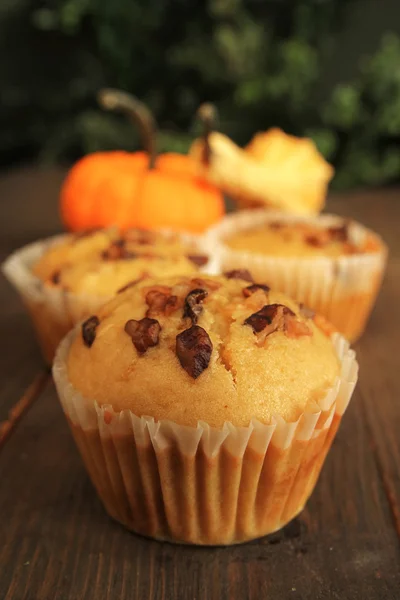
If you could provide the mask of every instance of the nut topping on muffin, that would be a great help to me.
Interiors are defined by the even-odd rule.
[[[271,327],[269,333],[276,331],[280,326],[283,331],[283,317],[288,314],[295,315],[288,307],[277,304],[273,304],[271,305],[266,305],[258,311],[249,316],[244,322],[245,325],[250,325],[255,333],[258,333],[262,331],[267,327]]]
[[[147,291],[145,300],[149,308],[146,313],[146,317],[161,315],[167,316],[171,314],[179,307],[179,301],[177,295],[172,295],[172,291],[170,287],[160,285],[162,286],[154,286]]]
[[[316,247],[320,247],[324,246],[326,242],[324,242],[321,235],[316,235],[312,234],[310,235],[306,235],[305,238],[305,242],[310,245]]]
[[[182,367],[193,379],[197,379],[209,364],[213,348],[211,340],[207,332],[201,326],[194,325],[190,328],[183,331],[176,336],[176,353]]]
[[[253,282],[253,278],[250,272],[246,269],[235,269],[224,273],[224,276],[229,279],[241,279],[247,281],[251,283]]]
[[[259,290],[261,290],[267,293],[270,291],[270,287],[264,284],[251,284],[243,289],[243,294],[246,298],[251,296],[251,295]]]
[[[139,229],[137,228],[133,228],[124,233],[125,239],[129,242],[141,245],[147,245],[151,244],[155,241],[156,237],[155,233],[151,231]]]
[[[50,281],[56,285],[58,285],[60,282],[61,278],[61,274],[60,270],[56,270],[52,275],[50,279],[52,280]]]
[[[84,342],[86,346],[90,348],[94,342],[96,337],[96,330],[100,323],[100,319],[96,316],[92,316],[86,320],[82,325],[82,337]]]
[[[257,312],[249,316],[244,322],[245,325],[250,325],[255,333],[263,332],[262,338],[259,338],[259,342],[263,342],[267,336],[277,331],[282,331],[289,337],[299,337],[303,335],[312,335],[311,331],[306,324],[298,320],[294,312],[286,306],[279,304],[266,305]]]
[[[297,338],[303,336],[312,336],[312,332],[310,328],[309,328],[307,324],[299,320],[295,317],[286,316],[285,323],[285,327],[284,331],[287,336],[293,338]]]
[[[332,239],[345,242],[349,240],[349,225],[347,222],[341,225],[329,227],[328,230],[329,233],[331,238]]]
[[[146,317],[138,321],[134,319],[131,319],[126,322],[124,329],[127,334],[132,338],[132,342],[138,352],[142,354],[146,352],[148,348],[156,346],[159,342],[159,336],[161,329],[159,322],[155,319]]]
[[[322,248],[332,243],[336,242],[345,244],[344,249],[349,252],[353,251],[353,246],[349,241],[349,227],[347,222],[343,224],[326,228],[314,228],[313,233],[306,233],[304,237],[306,243],[317,248]]]
[[[278,221],[273,221],[269,223],[268,226],[271,230],[278,230],[282,228],[284,226],[282,222]]]
[[[116,240],[112,241],[110,245],[107,249],[102,252],[102,258],[105,260],[116,260],[131,259],[136,257],[136,254],[130,251],[126,247],[126,240],[121,238]]]
[[[199,316],[203,310],[201,304],[208,295],[208,293],[205,289],[197,288],[189,292],[185,298],[183,314],[183,318],[191,318],[192,324],[196,324]]]
[[[187,258],[198,267],[204,266],[208,261],[208,256],[204,255],[187,255]]]

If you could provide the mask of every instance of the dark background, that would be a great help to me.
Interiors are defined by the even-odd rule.
[[[160,127],[159,148],[185,152],[197,131],[194,115],[199,104],[205,100],[215,101],[220,113],[220,129],[242,144],[247,142],[255,131],[277,125],[294,134],[312,136],[322,153],[337,167],[333,187],[346,188],[399,181],[400,175],[400,0],[4,0],[0,0],[0,165],[4,167],[31,160],[68,163],[84,153],[111,148],[136,149],[138,141],[133,127],[117,116],[103,113],[96,105],[95,94],[102,85],[120,87],[134,93],[153,109]]]

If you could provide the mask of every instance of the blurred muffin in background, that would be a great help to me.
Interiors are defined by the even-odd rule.
[[[285,214],[262,211],[243,211],[226,217],[220,224],[208,231],[209,243],[218,256],[222,270],[249,268],[257,279],[262,279],[273,287],[286,293],[328,319],[345,336],[352,342],[362,334],[378,293],[385,268],[387,253],[387,247],[378,235],[358,223],[331,215],[324,215],[317,217],[297,217]]]
[[[144,231],[135,229],[120,232],[116,229],[110,228],[54,238],[26,246],[9,257],[3,266],[4,273],[18,290],[32,318],[46,361],[51,362],[57,345],[71,327],[92,312],[101,304],[120,290],[148,276],[193,274],[210,265],[208,258],[200,249],[200,240],[194,236],[165,232]]]

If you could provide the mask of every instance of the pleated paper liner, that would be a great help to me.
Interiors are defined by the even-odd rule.
[[[244,542],[280,529],[302,510],[314,487],[326,455],[357,381],[358,367],[354,352],[339,334],[332,337],[341,365],[341,373],[334,385],[320,402],[293,423],[287,422],[277,414],[268,426],[254,419],[247,427],[236,427],[227,422],[219,430],[199,421],[197,427],[188,427],[166,420],[156,421],[152,417],[137,416],[128,410],[117,413],[112,408],[112,397],[109,405],[98,406],[95,399],[86,399],[69,383],[66,362],[72,339],[80,332],[78,328],[69,333],[58,349],[53,368],[54,379],[62,406],[91,479],[109,515],[132,531],[161,540],[202,545],[225,545]]]
[[[110,298],[108,297],[74,293],[60,288],[53,288],[45,284],[36,276],[32,272],[32,267],[51,246],[60,242],[65,239],[66,235],[60,235],[30,244],[16,251],[7,258],[2,266],[3,273],[18,291],[31,317],[46,363],[51,364],[58,345],[63,338],[73,326],[92,314]],[[205,253],[201,238],[190,234],[183,233],[179,235],[183,242],[188,244],[201,253]],[[217,266],[211,257],[209,263],[198,271],[217,272]],[[165,236],[171,232],[164,231]]]
[[[217,225],[210,229],[207,235],[209,250],[218,257],[221,272],[244,268],[249,269],[256,282],[268,284],[274,289],[284,292],[328,319],[349,341],[354,341],[362,334],[381,285],[387,258],[387,247],[379,236],[358,223],[351,222],[351,234],[356,244],[362,244],[367,237],[376,243],[377,251],[333,257],[294,257],[270,256],[231,249],[224,243],[224,239],[240,231],[254,228],[269,222],[286,222],[290,223],[303,222],[324,226],[344,225],[345,219],[332,215],[324,215],[316,217],[302,217],[262,210],[243,211],[227,216]]]

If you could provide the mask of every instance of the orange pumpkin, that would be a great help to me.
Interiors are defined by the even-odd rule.
[[[96,227],[116,225],[122,228],[137,227],[145,229],[156,228],[166,228],[196,232],[202,232],[223,217],[224,207],[222,194],[215,186],[206,182],[197,172],[197,167],[193,159],[186,155],[167,153],[157,156],[155,146],[155,129],[152,115],[144,105],[128,94],[115,90],[103,90],[98,97],[104,108],[123,111],[140,126],[144,143],[147,151],[131,153],[120,151],[98,152],[85,156],[72,167],[61,189],[61,213],[64,224],[71,230],[76,231]]]

